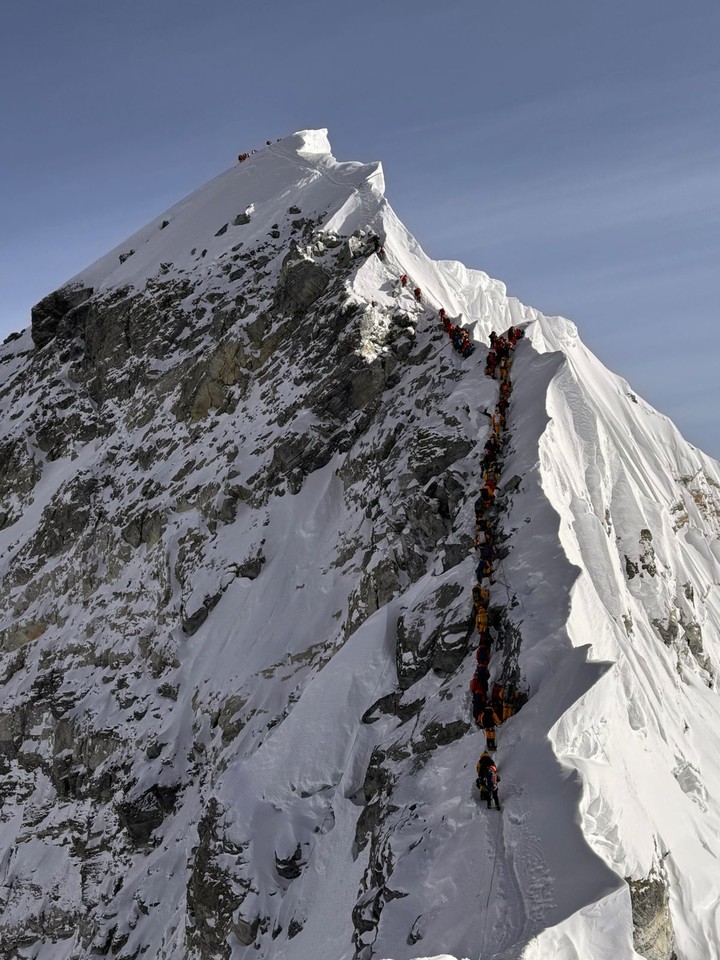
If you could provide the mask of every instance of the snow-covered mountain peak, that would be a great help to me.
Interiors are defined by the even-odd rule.
[[[208,270],[240,242],[247,246],[256,244],[271,231],[285,228],[288,218],[316,217],[322,213],[327,230],[349,234],[359,227],[367,227],[379,209],[385,191],[381,163],[337,162],[332,155],[326,129],[303,131],[243,154],[240,162],[168,210],[68,282],[70,286],[91,287],[97,293],[129,284],[141,289],[148,279],[170,273],[179,277],[198,268],[199,259]],[[288,213],[290,207],[300,211],[293,215]]]
[[[586,349],[574,325],[522,305],[496,280],[456,262],[430,260],[387,204],[380,165],[337,162],[321,129],[241,152],[238,163],[149,224],[33,308],[32,329],[0,348],[0,953],[13,959],[78,960],[105,955],[191,960],[415,959],[440,954],[508,960],[708,960],[720,943],[717,878],[720,717],[716,679],[720,663],[720,470]],[[488,695],[498,711],[499,811],[479,803],[474,766],[487,741],[474,722]],[[490,352],[492,330],[511,339]]]

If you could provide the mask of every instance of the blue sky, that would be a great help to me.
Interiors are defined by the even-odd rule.
[[[2,150],[0,154],[0,336],[28,325],[30,305],[173,203],[231,164],[239,152],[305,127],[327,127],[338,159],[383,160],[391,205],[431,255],[465,262],[498,278],[525,303],[574,319],[586,344],[655,406],[672,417],[690,441],[720,456],[720,360],[717,333],[720,284],[720,5],[716,0],[607,0],[602,5],[585,0],[367,0],[363,3],[220,0],[27,0],[5,5],[0,43]]]

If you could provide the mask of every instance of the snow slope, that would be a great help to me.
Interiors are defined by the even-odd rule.
[[[720,955],[717,874],[720,710],[716,682],[719,660],[720,470],[584,348],[571,322],[546,317],[508,297],[503,284],[453,261],[432,262],[386,204],[381,166],[336,162],[324,131],[304,131],[258,152],[196,192],[68,283],[82,298],[39,305],[30,331],[1,348],[2,388],[0,707],[0,949],[9,957],[313,958],[594,958],[705,958]],[[501,813],[481,807],[472,781],[484,738],[471,724],[473,510],[498,382],[484,375],[487,335],[520,323],[527,334],[515,350],[499,511],[506,551],[491,589],[494,645],[491,680],[520,676],[530,699],[499,731]],[[472,333],[478,349],[465,361],[454,351],[436,315],[440,307]],[[658,895],[654,914],[642,896],[643,883]],[[382,238],[385,258],[372,254],[372,234]]]

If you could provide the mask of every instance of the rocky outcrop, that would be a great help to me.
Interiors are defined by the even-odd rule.
[[[282,312],[303,313],[324,293],[330,282],[331,275],[326,268],[309,257],[301,254],[297,247],[285,257],[279,276],[275,298],[276,308]]]
[[[643,879],[627,881],[630,889],[633,921],[633,940],[635,951],[647,960],[677,960],[675,949],[675,936],[669,908],[669,896],[666,874],[661,870],[657,870]]]
[[[465,592],[462,586],[456,583],[448,583],[443,585],[416,607],[398,618],[396,644],[396,665],[399,684],[402,690],[410,687],[432,669],[442,673],[451,673],[456,669],[467,653],[474,623],[467,608],[467,602],[458,602]]]
[[[185,942],[190,955],[206,958],[216,957],[225,960],[231,955],[230,935],[235,934],[242,945],[252,944],[259,925],[259,917],[248,922],[237,915],[247,889],[223,864],[223,859],[242,857],[242,850],[227,842],[223,834],[221,822],[222,812],[216,800],[211,797],[207,809],[198,823],[198,843],[193,852],[192,866],[187,886],[187,903],[188,919]]]
[[[64,287],[50,294],[33,307],[31,313],[31,335],[36,348],[41,349],[59,334],[67,336],[81,330],[86,312],[80,309],[93,296],[93,288],[80,287]]]

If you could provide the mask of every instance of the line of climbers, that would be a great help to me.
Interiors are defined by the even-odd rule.
[[[370,238],[372,245],[372,251],[378,256],[381,261],[385,261],[386,255],[385,247],[379,236],[373,234]],[[397,297],[410,283],[408,275],[404,272],[397,281],[394,293]],[[415,301],[419,303],[422,302],[422,292],[420,286],[415,286],[412,291]]]
[[[479,550],[479,562],[476,569],[476,582],[473,587],[474,618],[479,641],[476,651],[477,666],[470,684],[472,696],[472,714],[476,725],[485,731],[486,747],[477,764],[477,785],[482,799],[486,800],[489,809],[493,803],[500,809],[497,785],[500,779],[491,752],[496,750],[496,728],[515,714],[527,700],[527,695],[513,684],[506,687],[499,681],[493,684],[492,693],[488,698],[492,638],[489,631],[489,616],[490,586],[494,584],[495,538],[498,522],[494,501],[501,470],[502,452],[508,440],[506,432],[506,417],[512,391],[510,373],[512,365],[512,351],[525,332],[512,325],[504,336],[490,332],[490,346],[486,361],[485,374],[500,381],[499,400],[490,418],[490,435],[486,442],[482,462],[483,486],[475,503],[476,530],[473,545]],[[475,348],[466,330],[450,321],[444,308],[440,308],[438,315],[455,349],[465,358],[471,356]],[[370,234],[367,255],[376,254],[383,263],[387,257],[384,245],[378,234]],[[396,296],[413,283],[404,272],[397,281],[394,292]],[[417,286],[412,289],[415,302],[422,303],[422,290]]]
[[[238,155],[238,163],[241,163],[248,159],[250,156],[255,154],[258,152],[255,148],[248,152],[243,152]],[[266,144],[267,146],[272,145],[272,141],[267,139]],[[280,142],[282,138],[278,138],[276,142]]]
[[[441,308],[439,312],[439,317],[454,347],[464,358],[468,358],[475,351],[475,347],[465,329],[459,325],[453,324],[447,316],[445,309]]]
[[[494,564],[497,556],[496,545],[499,519],[495,505],[495,496],[501,473],[503,451],[507,443],[506,418],[512,392],[511,370],[513,348],[525,333],[512,325],[504,336],[491,332],[485,374],[500,380],[499,399],[490,417],[490,434],[486,442],[481,463],[483,485],[474,506],[476,525],[473,545],[477,548],[479,561],[475,573],[476,581],[472,590],[475,623],[478,639],[476,654],[477,665],[470,686],[472,697],[472,713],[475,724],[485,732],[486,748],[476,766],[477,776],[476,784],[489,809],[493,803],[500,809],[497,786],[499,779],[494,759],[491,754],[496,748],[496,728],[519,710],[528,697],[512,684],[506,688],[498,679],[489,695],[491,650],[492,644],[489,621],[490,588],[494,583]]]
[[[474,353],[475,347],[467,331],[458,324],[453,324],[447,316],[445,308],[440,308],[439,317],[455,349],[466,359]],[[418,286],[413,287],[407,274],[403,273],[397,282],[394,293],[397,297],[409,285],[412,289],[413,297],[417,303],[422,303],[422,289]],[[385,261],[386,255],[385,247],[379,236],[373,233],[370,238],[372,246],[371,252],[375,253],[381,261]]]

